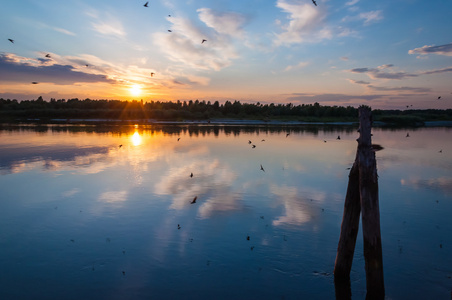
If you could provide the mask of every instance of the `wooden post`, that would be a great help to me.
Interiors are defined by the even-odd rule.
[[[359,107],[360,129],[360,136],[358,140],[358,157],[360,190],[364,251],[367,291],[366,299],[384,299],[385,292],[384,289],[382,249],[380,226],[379,199],[378,194],[378,177],[377,173],[375,153],[372,149],[371,140],[371,122],[372,122],[370,109],[363,107]]]
[[[353,259],[354,251],[359,224],[359,218],[360,210],[362,213],[362,220],[365,264],[367,293],[366,299],[384,299],[385,292],[384,287],[381,237],[380,228],[379,200],[378,195],[378,177],[377,173],[375,153],[372,149],[371,138],[371,125],[372,121],[370,109],[361,105],[359,108],[359,118],[360,122],[357,154],[349,176],[349,182],[344,207],[344,212],[341,227],[341,231],[334,271],[335,283],[348,282]]]

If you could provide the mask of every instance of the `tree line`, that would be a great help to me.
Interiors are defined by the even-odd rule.
[[[282,104],[241,103],[240,101],[227,101],[223,103],[207,101],[192,100],[188,101],[152,101],[143,103],[143,101],[99,100],[86,99],[82,100],[77,98],[69,99],[51,99],[47,102],[41,96],[37,99],[20,101],[0,98],[0,116],[1,120],[40,119],[97,119],[120,120],[142,120],[146,119],[167,120],[206,120],[216,118],[257,119],[268,120],[272,119],[313,121],[320,120],[329,120],[356,121],[358,117],[358,109],[351,106],[325,106],[318,103],[310,104],[293,105],[292,103]],[[374,110],[373,115],[377,118],[401,119],[405,121],[411,119],[417,120],[428,119],[445,119],[452,120],[452,110],[432,110]]]

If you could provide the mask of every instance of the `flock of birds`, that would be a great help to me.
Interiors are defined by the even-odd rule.
[[[15,42],[15,40],[10,38],[8,38],[8,41],[14,44]],[[207,42],[207,39],[202,39],[201,42],[201,44],[205,44],[203,43]],[[149,2],[147,2],[142,6],[146,7],[149,7]],[[51,55],[50,54],[46,54],[45,57],[50,59],[51,57]],[[154,77],[155,73],[156,72],[151,72],[150,75],[152,77]],[[37,84],[40,82],[34,81],[33,80],[32,84]],[[169,30],[167,31],[171,33],[172,31],[171,29],[167,29]],[[85,64],[85,67],[89,67],[89,64]],[[168,17],[171,17],[171,15],[168,15]]]

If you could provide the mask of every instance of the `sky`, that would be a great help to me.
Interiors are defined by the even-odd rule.
[[[195,0],[150,0],[145,7],[146,0],[65,0],[1,0],[0,23],[0,97],[6,99],[29,100],[42,96],[45,100],[77,98],[156,101],[199,100],[224,102],[237,100],[243,103],[291,103],[295,105],[319,103],[323,105],[358,106],[363,104],[380,109],[441,109],[452,108],[452,1],[388,0],[375,1],[365,0],[336,1],[330,0],[266,0],[217,1]]]

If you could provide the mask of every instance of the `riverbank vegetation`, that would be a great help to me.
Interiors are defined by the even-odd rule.
[[[290,104],[280,104],[242,103],[238,101],[227,101],[223,103],[197,100],[168,102],[153,101],[149,102],[135,101],[76,99],[51,99],[47,102],[41,96],[37,99],[21,101],[0,98],[0,122],[22,122],[31,120],[45,122],[49,122],[53,120],[68,121],[72,119],[80,119],[87,120],[91,119],[115,121],[140,120],[178,121],[195,120],[227,119],[258,120],[268,121],[272,120],[287,121],[318,122],[356,122],[358,118],[358,109],[351,106],[324,106],[317,103],[296,105]],[[426,121],[452,121],[452,109],[442,110],[431,109],[417,110],[412,109],[402,110],[377,110],[373,111],[374,121],[380,121],[387,124],[402,125],[422,125]]]

